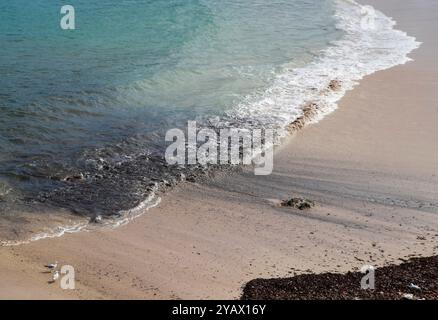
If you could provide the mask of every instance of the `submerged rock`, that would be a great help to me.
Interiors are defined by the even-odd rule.
[[[98,215],[93,217],[90,220],[91,224],[92,223],[98,224],[101,223],[103,219],[101,215]]]
[[[71,182],[76,181],[81,181],[85,180],[85,177],[83,173],[79,173],[77,174],[65,177],[65,178],[61,180],[64,181]]]

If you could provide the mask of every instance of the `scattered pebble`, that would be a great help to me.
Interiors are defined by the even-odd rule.
[[[414,300],[414,295],[412,294],[404,294],[402,295],[403,299],[408,300]]]
[[[418,290],[416,291],[421,291],[421,288],[418,286],[412,283],[409,285],[409,289]]]

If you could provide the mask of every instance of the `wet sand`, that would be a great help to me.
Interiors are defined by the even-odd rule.
[[[368,76],[340,102],[339,109],[317,124],[306,127],[277,150],[273,175],[266,177],[256,176],[248,169],[238,175],[220,175],[207,184],[184,183],[163,197],[161,204],[133,222],[117,229],[71,234],[61,238],[41,240],[27,245],[0,248],[0,298],[101,299],[108,298],[161,299],[165,298],[202,299],[222,299],[239,298],[244,284],[255,278],[289,277],[295,274],[356,271],[366,264],[382,266],[413,256],[430,256],[438,254],[438,65],[435,60],[438,52],[438,40],[434,34],[438,18],[438,3],[434,1],[367,0],[373,5],[398,21],[399,28],[416,37],[424,44],[410,55],[416,61]],[[61,290],[58,283],[48,285],[50,275],[45,273],[44,264],[56,260],[74,267],[76,274],[76,290]],[[316,201],[316,207],[307,211],[281,207],[278,202],[294,196],[300,196]]]

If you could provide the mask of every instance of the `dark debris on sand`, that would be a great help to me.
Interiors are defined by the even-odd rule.
[[[297,198],[290,198],[292,199],[282,201],[281,206],[284,207],[290,207],[295,208],[300,210],[304,210],[313,208],[315,205],[314,201],[308,200],[309,199]]]
[[[375,290],[361,290],[361,280],[364,274],[357,272],[349,272],[345,274],[336,274],[332,273],[299,275],[291,278],[277,279],[258,279],[250,281],[245,287],[241,299],[246,300],[355,300],[359,299],[368,300],[390,300],[415,299],[438,300],[438,256],[425,258],[414,258],[400,265],[393,265],[375,269]]]

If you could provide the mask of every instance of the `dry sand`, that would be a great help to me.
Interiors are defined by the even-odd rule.
[[[83,298],[143,298],[226,299],[240,297],[242,285],[254,278],[286,277],[295,273],[356,270],[366,264],[381,266],[411,256],[438,255],[438,65],[435,60],[438,55],[438,39],[434,33],[438,22],[438,2],[409,0],[368,1],[397,20],[400,28],[425,43],[410,56],[416,61],[369,76],[343,99],[338,110],[316,125],[308,126],[278,150],[275,159],[274,173],[267,177],[255,177],[250,169],[238,175],[218,177],[208,184],[183,184],[163,197],[162,203],[132,223],[117,229],[71,234],[61,238],[41,240],[27,245],[0,248],[0,298],[70,299]],[[44,264],[55,260],[73,266],[76,272],[76,290],[61,290],[58,284],[47,284],[50,275],[44,273]],[[303,212],[277,206],[279,201],[296,195],[316,200],[316,208]]]

